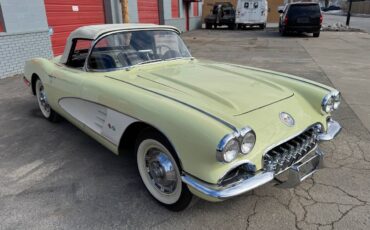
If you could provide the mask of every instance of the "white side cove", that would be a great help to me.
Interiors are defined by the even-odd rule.
[[[118,146],[123,133],[129,125],[137,121],[137,120],[131,117],[118,112],[101,105],[80,99],[76,98],[64,98],[59,101],[60,106],[68,113],[75,118],[94,131],[107,139],[114,144]]]

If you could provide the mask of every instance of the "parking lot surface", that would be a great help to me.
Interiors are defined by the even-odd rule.
[[[211,203],[201,200],[189,209],[179,213],[173,213],[161,207],[147,193],[136,170],[135,158],[130,155],[116,156],[65,120],[55,125],[43,119],[36,102],[24,85],[20,77],[0,79],[0,229],[370,229],[370,134],[346,100],[346,92],[340,109],[333,117],[343,125],[342,133],[332,142],[320,145],[326,154],[326,167],[294,189],[279,189],[270,184],[238,197],[221,203]],[[316,47],[329,45],[333,38],[345,40],[352,36],[359,40],[364,39],[363,45],[369,46],[370,38],[368,34],[322,32],[320,39],[304,36],[282,38],[278,36],[276,31],[235,31],[219,30],[215,31],[199,30],[183,34],[183,37],[195,57],[265,68],[294,74],[329,85],[337,83],[336,76],[342,76],[343,68],[325,68],[325,62],[321,63],[320,58],[324,60],[334,51],[338,55],[346,55],[333,47],[319,51]],[[368,68],[358,68],[356,73],[368,77]],[[345,60],[349,67],[356,65],[351,59]],[[361,51],[363,61],[370,57]]]

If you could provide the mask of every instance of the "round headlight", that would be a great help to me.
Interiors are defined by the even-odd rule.
[[[244,154],[248,154],[253,148],[255,144],[256,138],[256,137],[253,131],[251,131],[247,133],[242,137],[241,148],[241,152]]]
[[[334,94],[330,93],[328,94],[323,98],[322,105],[322,109],[325,113],[329,113],[333,111],[334,109],[334,100],[333,95]]]
[[[229,163],[236,159],[237,158],[240,147],[239,146],[239,142],[235,139],[229,139],[231,140],[227,140],[227,141],[222,148],[217,150],[217,160],[221,162],[224,162]]]
[[[335,95],[334,93],[333,99],[334,97],[334,102],[333,106],[334,110],[338,109],[339,106],[341,102],[341,95],[338,91]]]

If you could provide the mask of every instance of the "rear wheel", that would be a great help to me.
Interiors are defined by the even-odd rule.
[[[146,131],[139,136],[136,146],[137,162],[138,170],[145,186],[154,199],[170,210],[175,211],[179,211],[183,210],[189,206],[193,197],[186,184],[182,183],[180,171],[179,162],[167,139],[159,133],[154,131]]]
[[[36,82],[35,87],[36,95],[39,107],[42,113],[45,118],[52,122],[57,122],[59,119],[59,115],[50,107],[45,89],[43,84],[40,79],[37,79]]]
[[[279,32],[281,36],[286,36],[287,34],[287,33],[283,27],[279,27]]]
[[[314,32],[313,35],[313,37],[319,37],[320,35],[320,31],[316,32]]]
[[[266,28],[266,24],[261,24],[259,25],[260,29],[265,29]]]
[[[212,24],[208,23],[206,23],[206,29],[212,29]]]

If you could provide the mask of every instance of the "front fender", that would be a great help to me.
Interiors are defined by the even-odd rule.
[[[219,142],[225,134],[233,132],[229,127],[217,120],[195,109],[152,92],[127,84],[120,83],[116,80],[104,77],[98,74],[91,74],[82,88],[82,95],[89,101],[96,102],[114,110],[155,127],[167,137],[173,146],[181,162],[184,171],[196,177],[209,183],[216,183],[226,168],[221,169],[227,165],[217,162],[216,155],[216,148]]]

